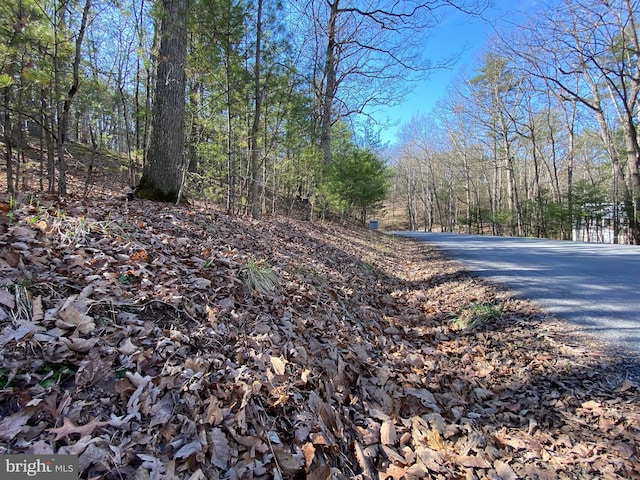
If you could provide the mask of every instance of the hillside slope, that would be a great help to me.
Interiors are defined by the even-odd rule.
[[[0,201],[0,419],[0,453],[79,453],[82,477],[108,479],[417,478],[640,478],[640,397],[637,384],[597,346],[562,333],[563,326],[530,305],[471,276],[427,246],[363,230],[274,218],[257,222],[220,213],[104,196],[85,202],[36,200],[17,205]]]

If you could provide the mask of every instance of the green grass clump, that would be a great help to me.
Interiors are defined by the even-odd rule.
[[[264,294],[275,292],[279,283],[279,275],[263,260],[256,260],[250,256],[241,270],[242,277],[245,284],[250,290]]]
[[[504,309],[504,305],[486,302],[480,303],[472,303],[461,310],[452,320],[453,327],[457,330],[474,330],[493,322],[497,320],[502,316]]]

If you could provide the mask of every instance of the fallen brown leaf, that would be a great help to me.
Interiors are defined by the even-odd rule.
[[[81,439],[91,435],[96,429],[107,425],[107,422],[100,422],[92,417],[89,422],[84,425],[75,425],[69,418],[65,417],[63,420],[63,424],[61,427],[48,429],[48,432],[56,434],[54,441],[57,441],[73,434],[79,434]]]

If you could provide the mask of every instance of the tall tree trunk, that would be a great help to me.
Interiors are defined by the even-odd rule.
[[[532,151],[532,156],[534,171],[534,178],[535,198],[538,212],[537,213],[537,221],[535,226],[536,230],[536,237],[541,238],[547,238],[547,234],[546,221],[544,209],[544,204],[542,196],[542,190],[540,178],[540,168],[539,161],[537,140],[533,117],[529,120],[531,121],[530,139]]]
[[[3,88],[3,100],[5,108],[4,115],[4,139],[5,147],[6,173],[8,193],[14,193],[13,186],[14,186],[13,175],[12,132],[12,126],[10,112],[11,93],[10,86]]]
[[[59,169],[58,186],[58,194],[65,197],[67,193],[66,184],[66,172],[65,149],[66,140],[71,113],[71,105],[79,87],[79,70],[81,59],[82,44],[88,19],[89,11],[91,7],[91,0],[86,0],[82,16],[80,28],[76,37],[75,50],[75,56],[73,66],[72,83],[63,102],[60,112],[58,127],[58,165]]]
[[[416,211],[417,207],[416,196],[416,183],[414,178],[415,174],[413,165],[409,164],[406,169],[407,195],[407,206],[408,224],[408,228],[411,232],[417,229]]]
[[[261,114],[262,98],[262,91],[260,83],[261,77],[261,50],[262,28],[262,10],[263,0],[258,0],[257,10],[255,58],[254,71],[254,85],[255,107],[254,116],[250,133],[249,141],[251,161],[251,183],[250,188],[251,214],[253,219],[258,219],[261,212],[260,192],[261,178],[261,168],[259,154],[259,143],[258,139]]]
[[[185,68],[187,49],[187,28],[188,0],[162,0],[162,7],[160,31],[161,36],[154,98],[152,108],[152,128],[148,154],[148,161],[145,165],[142,177],[136,190],[139,197],[160,201],[178,202],[183,179],[184,127],[186,78]]]
[[[324,90],[322,91],[321,106],[321,126],[320,147],[325,165],[331,164],[331,129],[333,117],[333,104],[337,90],[336,51],[337,18],[338,14],[339,0],[334,0],[330,5],[330,15],[327,33],[327,43],[324,70]]]
[[[502,228],[499,222],[498,216],[501,208],[502,208],[502,177],[501,170],[499,166],[499,160],[497,156],[497,143],[494,139],[494,149],[493,156],[494,160],[493,171],[493,193],[491,205],[492,205],[492,235],[502,235]],[[491,197],[491,192],[489,192],[489,193]]]
[[[568,112],[565,108],[565,117],[568,134],[567,169],[567,218],[563,221],[564,231],[563,240],[569,240],[573,238],[573,213],[574,209],[573,186],[573,175],[575,152],[575,123],[577,108],[577,102],[573,101],[570,105]]]
[[[53,116],[53,112],[47,115],[43,114],[46,122],[47,130],[46,128],[47,160],[47,190],[50,195],[55,193],[56,166],[55,157],[55,144],[56,140],[55,135],[55,128]],[[45,92],[43,89],[41,107],[45,113],[50,110],[49,106],[45,99]],[[49,91],[49,98],[53,98],[53,92]]]
[[[469,164],[468,159],[468,154],[467,149],[465,144],[462,151],[463,163],[463,167],[465,183],[466,219],[466,233],[469,234],[472,232],[472,219],[471,215],[472,209],[472,197],[471,199],[472,192],[471,177]]]
[[[508,203],[510,214],[516,216],[510,222],[511,235],[523,235],[523,229],[522,214],[517,186],[516,177],[515,166],[513,154],[506,124],[501,116],[501,135],[502,145],[504,152],[504,164],[507,175],[508,189]]]
[[[46,116],[44,108],[45,103],[44,96],[44,90],[41,90],[39,118],[40,127],[39,132],[39,188],[40,192],[44,192],[44,151],[45,147],[46,123]]]
[[[227,214],[231,215],[235,214],[235,206],[237,175],[237,169],[236,158],[233,149],[234,135],[232,109],[232,91],[231,68],[231,48],[230,31],[226,37],[225,59],[226,103],[226,124],[227,130],[226,134],[227,174]]]
[[[139,159],[138,155],[143,145],[142,134],[143,129],[141,123],[143,116],[140,103],[140,88],[142,84],[142,77],[141,56],[137,54],[136,59],[135,92],[134,90],[135,114],[135,139],[136,159]],[[136,27],[138,38],[138,48],[141,52],[143,49],[143,28],[144,6],[145,4],[144,0],[140,2],[140,9],[136,16]],[[146,119],[146,109],[143,113]]]
[[[640,36],[638,30],[637,17],[632,13],[637,11],[637,5],[634,11],[630,0],[625,0],[625,4],[626,8],[629,13],[630,30],[633,41],[634,52],[636,61],[633,70],[634,79],[629,97],[630,103],[628,110],[630,112],[635,112],[635,122],[633,113],[626,116],[625,129],[627,147],[628,163],[630,171],[631,193],[631,203],[628,207],[628,217],[632,219],[631,226],[630,224],[633,243],[640,244],[640,137],[638,129],[638,110],[640,107],[640,81],[638,81],[640,74],[640,55],[637,54],[640,49]]]
[[[612,201],[614,205],[613,232],[613,243],[617,245],[620,230],[618,213],[619,191],[619,185],[622,184],[622,198],[629,198],[630,196],[625,180],[624,173],[614,137],[608,125],[602,109],[598,107],[594,109],[595,116],[599,126],[601,138],[604,144],[611,162],[613,178],[613,184]],[[597,91],[593,90],[596,101],[596,105],[601,105]]]

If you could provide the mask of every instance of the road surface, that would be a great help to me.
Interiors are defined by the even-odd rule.
[[[470,270],[510,288],[519,296],[533,300],[558,317],[569,321],[585,332],[594,334],[617,349],[625,349],[640,354],[640,246],[616,245],[506,237],[498,237],[441,233],[393,232],[397,234],[428,242],[438,247],[449,257],[461,262]]]

